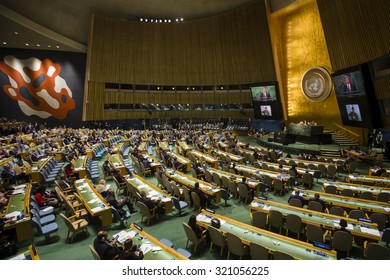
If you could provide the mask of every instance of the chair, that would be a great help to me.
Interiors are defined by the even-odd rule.
[[[228,248],[228,261],[230,258],[230,254],[232,253],[240,257],[240,259],[248,253],[248,247],[243,244],[241,239],[237,236],[229,232],[226,232],[226,237]]]
[[[223,235],[221,231],[216,228],[212,226],[210,226],[208,227],[208,231],[210,238],[211,242],[210,243],[210,253],[212,250],[212,248],[214,244],[218,246],[220,246],[220,256],[222,256],[223,250],[227,243],[225,236]]]
[[[369,191],[364,191],[366,192],[363,192],[360,194],[360,198],[363,199],[368,200],[372,200],[373,194],[373,193]]]
[[[330,176],[333,180],[334,179],[337,173],[337,169],[336,165],[332,164],[331,164],[329,165],[328,166],[327,171],[327,175],[328,179]]]
[[[270,210],[269,213],[268,218],[269,230],[271,230],[271,227],[279,228],[279,234],[281,234],[281,232],[283,225],[284,221],[282,213],[276,210]]]
[[[343,217],[346,217],[347,216],[345,211],[342,207],[338,206],[333,206],[328,210],[329,214],[335,215]]]
[[[384,202],[388,203],[390,200],[390,193],[383,192],[379,192],[381,193],[378,193],[376,200],[382,202]]]
[[[96,260],[101,260],[100,256],[99,255],[96,251],[94,247],[92,246],[94,245],[90,245],[89,247],[95,261]]]
[[[252,260],[268,260],[269,258],[269,254],[268,249],[258,243],[250,242],[249,247]]]
[[[175,197],[173,196],[171,196],[171,199],[175,208],[178,210],[178,216],[183,216],[181,215],[186,214],[182,212],[182,209],[184,209],[188,207],[188,203],[184,202],[186,201],[181,201]]]
[[[358,164],[358,162],[354,161],[356,162],[351,162],[348,167],[348,171],[350,175],[351,174],[355,172]]]
[[[275,194],[277,192],[279,192],[279,195],[283,195],[285,190],[284,188],[283,181],[280,179],[274,179],[273,186]]]
[[[225,202],[225,207],[228,206],[227,201],[233,199],[233,195],[229,193],[226,189],[222,188],[220,188],[221,196],[221,197]]]
[[[43,225],[49,224],[55,221],[56,217],[54,214],[47,215],[42,217],[40,216],[38,211],[34,208],[30,208],[30,212],[33,216],[38,218],[42,226]]]
[[[387,221],[387,216],[383,214],[379,213],[372,213],[370,216],[370,220],[373,222],[378,224],[378,227],[379,231],[383,231],[386,227]]]
[[[152,172],[151,168],[146,168],[144,164],[141,161],[140,166],[141,175],[143,175],[144,177],[151,176]]]
[[[161,240],[159,241],[168,247],[172,248],[174,247],[173,242],[165,238],[161,238],[163,239],[159,239]]]
[[[286,253],[279,251],[274,251],[273,254],[274,258],[272,259],[277,260],[294,260],[296,259],[292,256]]]
[[[289,205],[301,208],[303,207],[302,202],[302,201],[296,198],[291,198],[289,202]]]
[[[384,229],[382,236],[382,241],[385,242],[387,247],[389,246],[390,240],[390,228],[385,228],[387,229]]]
[[[267,192],[269,188],[268,187],[264,182],[260,182],[259,185],[259,191],[261,192],[261,196],[265,197],[263,196],[265,196],[264,193],[265,192]]]
[[[198,211],[200,211],[202,206],[201,203],[200,198],[198,194],[194,192],[191,192],[191,196],[193,207],[194,209],[198,209]]]
[[[211,183],[212,183],[213,179],[211,172],[208,170],[204,170],[204,173],[206,182]]]
[[[320,243],[325,243],[325,239],[328,234],[328,230],[324,232],[322,228],[320,226],[312,224],[307,224],[306,227],[306,233],[307,241],[313,243],[315,242]]]
[[[182,189],[181,189],[177,186],[175,182],[171,182],[171,186],[173,191],[174,196],[178,199],[180,200],[184,195],[183,196],[183,192]]]
[[[121,183],[120,184],[115,176],[113,176],[114,182],[115,182],[117,187],[116,192],[117,194],[121,192],[122,191],[124,191],[128,196],[127,191],[127,185],[126,181],[124,181]]]
[[[247,203],[249,198],[250,198],[250,192],[245,184],[239,183],[238,186],[238,191],[240,199],[245,199],[245,203]]]
[[[42,225],[37,217],[32,217],[32,219],[31,219],[34,226],[37,230],[40,235],[44,235],[45,237],[46,244],[50,244],[53,239],[50,237],[50,233],[51,234],[58,231],[58,224],[55,222],[49,223],[51,224]]]
[[[236,198],[238,194],[238,189],[237,184],[233,181],[229,181],[229,192]]]
[[[304,173],[302,176],[302,183],[305,188],[310,189],[312,188],[313,180],[313,178],[311,174],[309,173]]]
[[[348,197],[352,197],[354,196],[354,192],[350,189],[344,189],[341,191],[341,195],[344,196]]]
[[[178,248],[176,251],[177,253],[183,256],[184,256],[184,257],[189,259],[192,255],[190,252],[182,248]]]
[[[222,180],[220,176],[216,173],[212,173],[212,182],[214,182],[217,186],[221,186],[222,185],[222,181],[220,180]]]
[[[206,235],[202,235],[199,239],[193,229],[186,223],[183,222],[182,224],[186,235],[187,237],[186,249],[187,249],[190,241],[193,243],[194,247],[194,254],[196,254],[197,248],[199,244],[203,242],[205,243],[206,241]]]
[[[332,185],[327,185],[325,188],[325,193],[333,194],[337,194],[337,187]]]
[[[76,216],[78,219],[83,218],[87,219],[88,217],[88,213],[83,204],[79,203],[78,204],[74,204],[68,200],[64,200],[65,205],[67,212],[70,216]]]
[[[264,212],[260,211],[258,211],[251,213],[252,215],[252,225],[259,228],[265,229],[265,228],[267,224],[267,220],[268,214]]]
[[[390,260],[390,249],[385,246],[384,246],[377,243],[371,242],[367,244],[364,252],[365,258],[368,260]]]
[[[367,216],[365,212],[361,210],[351,210],[348,215],[348,218],[350,218],[358,220],[360,218],[367,218]]]
[[[325,178],[327,174],[325,173],[327,173],[326,166],[323,164],[318,164],[317,168],[320,172],[322,177]]]
[[[139,201],[138,200],[137,204],[140,209],[141,217],[141,223],[142,223],[145,216],[147,219],[147,225],[149,225],[152,218],[154,218],[158,219],[157,207],[152,208],[154,209],[149,209],[145,204]]]
[[[383,177],[390,177],[390,172],[385,172],[380,175]]]
[[[160,175],[159,175],[156,171],[155,176],[157,180],[157,187],[160,187],[160,189],[162,185],[163,187],[163,181]]]
[[[186,186],[182,186],[184,198],[187,203],[189,208],[192,207],[192,201],[191,196],[189,192],[189,190]]]
[[[120,222],[120,226],[123,228],[126,228],[127,226],[127,221],[131,216],[131,215],[127,210],[125,214],[126,215],[121,216],[117,209],[115,207],[111,206],[111,211],[113,215],[113,223]]]
[[[350,252],[352,248],[353,238],[351,234],[345,231],[337,231],[333,233],[332,240],[332,247],[336,250],[338,254],[338,258],[340,258],[340,253],[346,253],[347,257],[349,256],[349,252]]]
[[[294,214],[288,214],[286,217],[286,236],[288,236],[289,231],[290,231],[297,234],[297,239],[299,240],[300,233],[302,229],[302,219],[298,216]]]
[[[73,242],[74,236],[81,232],[84,232],[88,235],[87,236],[89,235],[88,230],[88,224],[87,220],[83,219],[77,219],[77,217],[76,216],[66,217],[64,214],[60,213],[60,216],[64,219],[66,226],[67,224],[68,230],[67,239],[70,240],[71,244]],[[71,236],[70,234],[71,232]]]
[[[324,212],[322,211],[324,210],[322,205],[320,205],[322,204],[316,201],[309,201],[307,209],[320,212]]]

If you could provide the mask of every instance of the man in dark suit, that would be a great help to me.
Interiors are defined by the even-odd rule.
[[[111,238],[112,239],[108,239],[108,235],[107,231],[99,231],[95,240],[94,241],[94,248],[102,260],[110,260],[117,259],[120,253],[120,249],[114,245],[115,240]]]
[[[134,244],[133,243],[132,239],[129,239],[125,241],[124,245],[124,249],[120,256],[120,259],[123,260],[141,260],[145,257],[144,256],[143,252],[139,249],[137,251],[137,246]]]
[[[109,189],[105,192],[107,193],[105,198],[107,202],[117,210],[121,216],[124,216],[126,213],[123,207],[126,206],[130,212],[131,213],[135,213],[136,211],[133,207],[132,203],[131,202],[128,197],[120,198],[118,201],[115,197],[115,192],[111,189]]]
[[[345,93],[353,93],[357,92],[357,89],[355,85],[351,83],[350,77],[346,75],[344,78],[344,82],[343,91]]]
[[[160,199],[156,200],[155,201],[147,197],[146,193],[143,191],[141,191],[141,197],[138,201],[146,205],[150,211],[151,210],[155,208],[156,206],[157,208],[157,213],[159,214],[163,214],[165,211],[164,207],[160,205],[161,200]]]

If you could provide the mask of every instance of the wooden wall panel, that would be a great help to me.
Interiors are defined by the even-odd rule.
[[[335,71],[364,63],[380,57],[390,52],[390,0],[373,0],[369,1],[365,0],[317,0],[320,15],[327,43],[332,66]]]
[[[262,1],[256,1],[235,11],[204,19],[185,22],[166,24],[156,24],[133,21],[123,21],[94,17],[91,46],[90,80],[106,82],[144,84],[201,85],[230,84],[236,84],[275,80],[275,73],[264,5]]]

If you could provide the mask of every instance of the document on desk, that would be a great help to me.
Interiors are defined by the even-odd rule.
[[[209,217],[206,217],[208,216],[204,215],[200,214],[202,215],[198,215],[196,218],[197,221],[207,223],[211,223],[211,219],[213,218]]]
[[[360,228],[362,232],[366,233],[371,235],[380,236],[380,234],[379,230],[375,228],[370,228],[361,226],[363,227]]]
[[[159,193],[157,191],[153,190],[148,193],[148,197],[150,197],[157,196]]]
[[[144,255],[150,251],[152,250],[152,246],[151,244],[143,243],[140,248]]]
[[[24,189],[16,189],[11,193],[14,195],[24,193]]]
[[[135,236],[137,232],[132,230],[133,231],[127,231],[123,230],[118,233],[114,235],[114,238],[118,240],[117,241],[123,244],[126,240],[131,239]]]
[[[19,211],[14,211],[10,213],[6,215],[5,214],[5,218],[10,219],[8,218],[12,218],[14,221],[18,215],[19,216],[21,212]]]
[[[264,205],[263,209],[267,211],[269,211],[271,208],[271,206],[269,205]]]
[[[96,201],[96,199],[92,199],[86,203],[90,204],[97,202]]]

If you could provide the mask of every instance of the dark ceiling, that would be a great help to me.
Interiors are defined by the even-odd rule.
[[[173,24],[180,24],[181,17],[185,21],[204,18],[232,10],[255,0],[112,0],[108,1],[98,0],[16,0],[0,0],[0,41],[1,47],[14,48],[23,48],[86,52],[89,24],[92,14],[105,17],[127,20],[138,20],[142,17],[158,19],[171,19]]]

